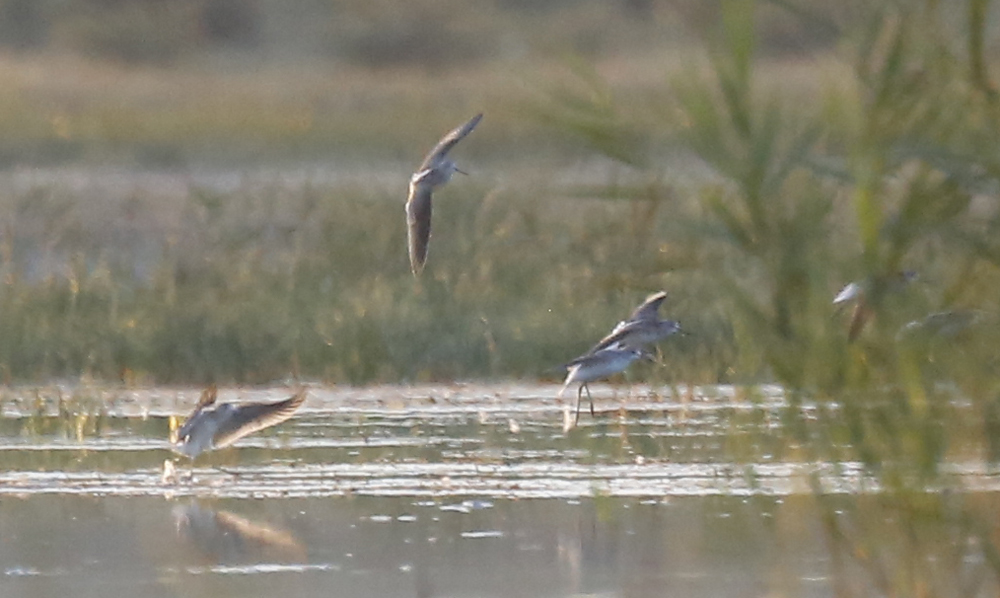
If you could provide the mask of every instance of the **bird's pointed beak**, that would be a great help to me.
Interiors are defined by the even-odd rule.
[[[455,172],[468,176],[469,174],[469,173],[457,168],[456,166],[455,171]]]

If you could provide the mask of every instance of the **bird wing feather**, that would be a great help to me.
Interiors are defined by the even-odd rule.
[[[434,167],[440,160],[444,158],[454,145],[470,133],[476,126],[484,115],[481,112],[464,124],[447,133],[427,155],[418,170],[418,172]]]
[[[423,270],[427,255],[431,228],[432,206],[432,190],[429,185],[417,183],[411,183],[410,192],[406,206],[408,230],[408,241],[411,270],[415,276]]]
[[[641,320],[630,320],[630,321],[619,323],[612,332],[603,338],[588,351],[585,355],[593,355],[602,350],[610,348],[614,345],[618,344],[629,335],[645,323]]]
[[[194,409],[186,419],[183,425],[178,429],[176,437],[179,441],[186,438],[193,424],[197,421],[197,417],[207,408],[215,404],[217,397],[217,387],[214,383],[202,391],[199,400]]]
[[[654,320],[658,318],[658,312],[662,303],[667,299],[667,293],[662,291],[651,295],[639,306],[633,311],[629,318],[629,321],[642,320]]]
[[[218,392],[217,387],[214,383],[202,391],[198,402],[195,409],[199,411],[209,406],[213,405],[216,401]]]
[[[213,443],[214,448],[222,448],[230,445],[245,436],[264,429],[281,423],[289,419],[304,402],[308,393],[303,389],[290,398],[276,403],[263,403],[240,406],[234,415],[222,424],[214,436]]]

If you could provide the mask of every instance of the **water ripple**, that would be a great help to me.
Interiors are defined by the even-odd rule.
[[[0,446],[8,470],[0,474],[0,496],[46,494],[113,496],[315,497],[355,495],[379,496],[578,499],[595,496],[634,497],[657,500],[671,497],[756,494],[782,496],[810,492],[810,481],[818,479],[830,493],[877,491],[858,463],[782,463],[764,456],[755,464],[731,462],[724,441],[737,429],[727,415],[740,410],[760,409],[762,425],[783,403],[779,392],[766,388],[749,401],[731,387],[699,388],[676,401],[668,391],[639,391],[618,401],[610,387],[595,385],[594,395],[606,415],[592,420],[586,415],[577,429],[563,430],[566,405],[552,401],[555,387],[451,385],[410,388],[336,389],[311,388],[305,409],[287,424],[238,441],[234,448],[205,455],[192,470],[187,460],[178,461],[179,483],[162,483],[162,460],[170,455],[166,441],[169,418],[185,414],[197,398],[196,389],[89,393],[105,403],[99,426],[86,427],[92,415],[73,415],[69,425],[49,412],[66,410],[65,401],[54,410],[45,391],[6,398],[0,425]],[[1000,489],[997,473],[972,465],[953,465],[952,473],[976,490]],[[286,387],[243,392],[223,391],[226,400],[274,399],[288,395]],[[476,502],[453,502],[462,513],[481,507]],[[208,466],[225,462],[225,471]]]

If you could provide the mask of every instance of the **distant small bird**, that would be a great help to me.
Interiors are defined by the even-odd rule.
[[[431,201],[434,188],[447,183],[456,171],[465,175],[447,155],[453,146],[469,134],[484,116],[480,112],[465,124],[446,134],[427,155],[417,171],[411,176],[406,207],[408,230],[408,241],[411,270],[416,277],[422,272],[426,260],[431,228],[432,205]]]
[[[634,310],[628,319],[618,323],[611,332],[590,349],[585,355],[592,355],[601,350],[613,347],[622,348],[641,348],[659,341],[678,332],[682,332],[679,322],[671,320],[659,320],[658,310],[667,297],[667,293],[662,291],[650,296]]]
[[[556,397],[561,399],[567,387],[573,383],[579,383],[575,422],[578,422],[583,391],[586,390],[590,404],[590,413],[594,415],[594,404],[589,388],[588,383],[622,372],[638,359],[654,360],[650,353],[638,348],[607,348],[580,357],[567,364],[568,373],[563,386]]]
[[[886,276],[877,276],[851,282],[841,289],[833,299],[833,305],[839,309],[853,302],[854,308],[851,315],[848,332],[848,341],[853,342],[860,334],[867,322],[873,314],[872,303],[875,297],[880,297],[888,292],[899,292],[918,277],[914,270],[905,270]]]
[[[217,388],[213,385],[203,391],[194,410],[179,430],[176,438],[172,443],[174,450],[193,459],[204,451],[227,447],[239,439],[250,434],[281,423],[289,419],[305,401],[307,396],[306,390],[302,389],[289,399],[272,403],[251,403],[239,405],[228,403],[212,408],[217,398]]]

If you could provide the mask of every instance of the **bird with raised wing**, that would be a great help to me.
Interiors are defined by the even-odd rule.
[[[448,182],[455,172],[464,174],[448,156],[448,152],[474,129],[483,117],[481,112],[464,124],[446,134],[428,154],[416,172],[411,176],[406,208],[408,231],[408,242],[411,270],[415,276],[421,273],[426,261],[431,228],[432,202],[432,193],[435,188]]]
[[[624,348],[612,347],[579,357],[567,364],[568,373],[564,383],[557,396],[560,400],[567,387],[574,382],[579,384],[575,423],[578,422],[583,391],[586,390],[590,405],[591,416],[595,413],[593,400],[587,383],[605,378],[624,371],[637,359],[653,360],[653,356],[640,348]]]
[[[659,309],[668,296],[667,291],[661,291],[650,295],[635,309],[626,321],[651,320],[658,319]]]
[[[204,451],[226,447],[247,435],[281,423],[289,419],[306,400],[307,394],[306,389],[301,389],[293,396],[285,400],[271,403],[223,404],[216,406],[217,390],[214,384],[203,392],[194,410],[177,433],[176,438],[172,440],[172,449],[193,459]]]
[[[682,332],[679,322],[671,320],[659,320],[658,310],[667,297],[667,293],[662,291],[650,296],[634,310],[628,319],[618,323],[611,332],[590,349],[585,355],[592,355],[599,351],[612,347],[625,348],[641,348],[659,341],[676,333]]]

